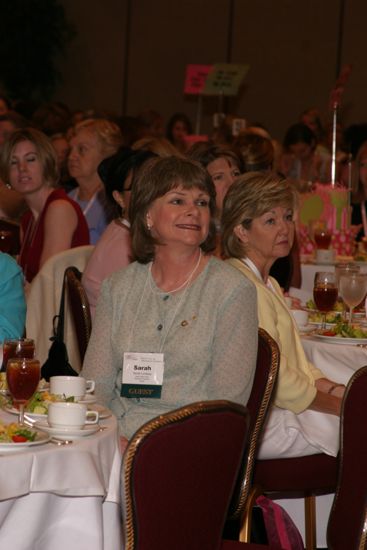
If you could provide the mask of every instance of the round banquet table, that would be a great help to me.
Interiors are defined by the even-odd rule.
[[[367,348],[349,344],[342,344],[330,343],[312,336],[301,336],[302,342],[307,357],[314,365],[322,370],[328,378],[339,383],[347,384],[354,372],[363,366],[367,365]],[[333,495],[324,495],[316,497],[317,537],[317,548],[327,548],[326,537],[326,531],[328,519],[333,499]],[[295,522],[303,537],[305,533],[304,524],[304,503],[303,499],[280,499],[279,504],[285,508]]]
[[[58,446],[48,443],[10,452],[0,447],[0,548],[10,548],[14,550],[114,550],[122,548],[120,501],[120,477],[121,455],[116,417],[112,416],[99,422],[107,429],[74,441],[71,445]],[[6,423],[13,422],[16,417],[0,409],[0,419]]]

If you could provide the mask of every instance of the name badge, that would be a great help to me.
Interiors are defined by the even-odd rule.
[[[160,398],[162,389],[164,370],[164,353],[140,353],[128,352],[124,353],[123,362],[122,377],[121,396],[129,398]]]

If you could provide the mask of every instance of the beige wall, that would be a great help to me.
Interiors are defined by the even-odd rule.
[[[124,103],[128,114],[137,114],[140,110],[151,107],[161,112],[166,119],[175,111],[186,111],[194,124],[197,110],[197,99],[183,96],[184,69],[188,63],[210,63],[227,61],[229,28],[232,24],[231,57],[232,62],[250,63],[250,69],[240,96],[227,102],[228,110],[254,121],[261,121],[275,137],[282,139],[286,128],[297,119],[300,112],[307,107],[315,105],[327,115],[330,90],[335,80],[337,49],[339,0],[234,0],[233,4],[228,0],[131,0],[131,13],[129,31],[127,35],[127,0],[62,0],[68,16],[77,29],[77,36],[70,45],[67,57],[59,64],[65,80],[56,93],[56,99],[62,99],[74,109],[87,108],[107,109],[121,113]],[[354,69],[344,97],[342,114],[345,124],[367,120],[367,107],[364,100],[367,77],[367,67],[363,60],[364,23],[367,15],[367,2],[363,0],[348,0],[346,4],[342,63],[353,63]],[[217,100],[207,97],[204,101],[203,130],[210,130],[211,115],[217,108]],[[232,20],[230,9],[233,5]]]

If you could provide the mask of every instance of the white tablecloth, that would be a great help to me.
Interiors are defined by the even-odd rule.
[[[108,429],[90,436],[74,441],[71,445],[59,447],[49,443],[13,453],[0,451],[0,548],[10,548],[14,550],[112,550],[122,549],[120,506],[120,476],[121,456],[116,419],[113,417],[99,422]],[[0,418],[6,423],[14,421],[14,416],[1,411]]]
[[[308,359],[324,372],[327,377],[336,382],[346,384],[356,370],[367,364],[367,349],[354,345],[334,344],[319,340],[309,336],[304,336],[302,342]],[[333,495],[325,495],[316,498],[317,538],[317,546],[320,548],[326,548],[326,531],[329,514],[333,499]],[[287,511],[293,519],[304,537],[304,503],[303,499],[283,499],[278,501]]]

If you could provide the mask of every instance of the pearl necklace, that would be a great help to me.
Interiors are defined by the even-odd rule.
[[[196,272],[198,268],[201,261],[202,256],[202,252],[200,247],[199,250],[199,257],[197,262],[193,269],[186,280],[178,287],[174,289],[169,291],[165,291],[161,290],[157,291],[156,290],[153,286],[154,280],[152,274],[152,268],[153,262],[150,263],[149,268],[149,283],[150,289],[153,293],[160,294],[171,294],[176,292],[180,290],[186,286],[190,283],[192,278]]]

